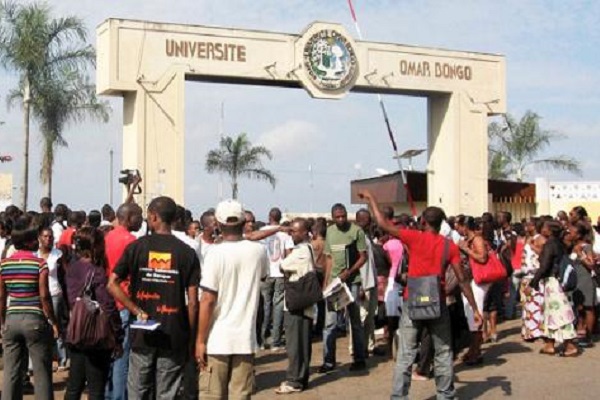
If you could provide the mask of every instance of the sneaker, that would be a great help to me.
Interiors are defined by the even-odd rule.
[[[67,365],[59,365],[57,368],[57,372],[64,372],[69,370],[67,369],[69,369]]]
[[[426,376],[420,374],[415,371],[414,371],[411,376],[411,379],[414,381],[426,381],[430,379]]]
[[[270,350],[273,352],[278,352],[284,350],[284,347],[282,346],[277,345],[273,345]]]
[[[336,368],[332,365],[328,364],[324,364],[318,369],[318,373],[323,374],[325,374],[333,371]]]
[[[363,371],[367,369],[366,362],[364,361],[355,361],[357,362],[353,362],[350,366],[349,371],[353,372],[356,371]]]
[[[292,386],[288,383],[287,382],[283,382],[275,391],[276,394],[286,394],[297,393],[303,391],[301,390],[303,389]]]

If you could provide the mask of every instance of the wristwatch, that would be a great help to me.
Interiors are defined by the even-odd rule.
[[[136,316],[137,320],[142,320],[142,314],[146,314],[145,313],[142,308],[138,307],[136,309]]]

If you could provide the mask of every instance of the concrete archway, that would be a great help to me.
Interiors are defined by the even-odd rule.
[[[449,214],[465,213],[478,214],[487,209],[487,119],[489,115],[506,113],[505,60],[503,56],[353,40],[340,24],[315,22],[299,35],[268,32],[114,19],[108,19],[97,28],[97,89],[99,94],[123,96],[124,101],[123,168],[138,168],[144,177],[140,204],[146,204],[157,194],[168,195],[183,204],[184,104],[184,81],[189,80],[303,88],[314,98],[341,99],[350,91],[428,97],[428,204],[442,206]]]

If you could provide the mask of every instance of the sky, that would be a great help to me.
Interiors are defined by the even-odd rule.
[[[508,112],[518,118],[529,109],[542,116],[542,127],[563,133],[567,138],[552,144],[544,156],[566,154],[582,162],[583,177],[575,177],[562,172],[530,171],[528,179],[540,176],[555,180],[600,180],[600,166],[595,139],[600,135],[600,30],[596,28],[600,15],[600,1],[520,0],[497,1],[353,0],[365,40],[506,55]],[[291,212],[327,212],[335,202],[350,203],[350,179],[377,176],[376,169],[397,170],[375,95],[350,93],[341,101],[313,100],[304,90],[186,82],[186,104],[185,205],[196,215],[218,202],[218,177],[207,173],[204,168],[206,153],[217,146],[221,127],[228,136],[246,132],[253,143],[266,145],[273,153],[274,159],[264,163],[278,178],[274,189],[264,182],[241,180],[239,198],[263,220],[272,205]],[[110,17],[299,33],[314,20],[341,23],[354,34],[354,28],[346,0],[177,0],[53,0],[48,2],[56,16],[76,15],[84,21],[89,30],[89,41],[95,43],[95,27]],[[109,200],[110,150],[114,149],[114,170],[119,171],[121,163],[122,101],[117,97],[107,97],[113,109],[109,123],[86,123],[68,127],[64,135],[70,146],[57,152],[54,179],[54,203],[65,202],[75,209],[98,209]],[[21,180],[23,143],[21,109],[4,109],[5,96],[18,82],[13,72],[0,71],[0,153],[13,156],[12,163],[0,164],[0,173],[12,173],[15,188],[13,198],[18,202]],[[426,147],[426,98],[385,95],[385,100],[400,151]],[[42,194],[39,172],[41,153],[39,130],[34,123],[30,151],[30,207],[35,209]],[[415,169],[425,169],[426,159],[425,155],[413,159]],[[113,203],[117,205],[121,190],[115,176],[113,183],[115,195]],[[225,180],[225,194],[231,193]],[[222,103],[225,117],[221,120]]]

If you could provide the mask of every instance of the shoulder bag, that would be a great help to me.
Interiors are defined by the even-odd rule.
[[[489,249],[488,254],[488,261],[484,264],[478,263],[469,256],[469,262],[475,284],[484,284],[497,282],[505,279],[508,275],[505,267],[498,257],[495,251]]]
[[[299,280],[291,282],[286,278],[284,281],[285,303],[289,312],[294,313],[300,312],[309,307],[322,300],[323,298],[322,288],[315,270],[314,256],[310,245],[307,245],[311,255],[312,270],[298,279]]]
[[[93,300],[92,284],[95,273],[91,270],[86,279],[86,283],[80,295],[76,300],[70,314],[70,318],[67,329],[66,342],[70,345],[81,350],[98,349],[104,349],[111,350],[116,347],[116,340],[110,324],[109,316],[102,310],[100,305],[97,301]]]
[[[441,284],[440,280],[441,274],[445,273],[449,249],[449,240],[444,237],[444,247],[441,261],[440,274],[418,277],[408,277],[407,281],[408,295],[408,305],[407,303],[409,318],[414,321],[431,320],[440,318],[441,314]]]

